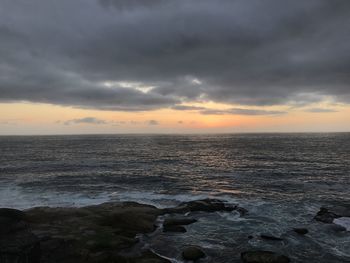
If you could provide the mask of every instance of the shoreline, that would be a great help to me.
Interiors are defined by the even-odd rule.
[[[110,202],[82,207],[36,207],[25,210],[19,210],[8,208],[0,208],[0,262],[13,263],[78,263],[82,262],[93,263],[113,262],[124,263],[159,263],[180,262],[161,255],[144,244],[141,236],[161,231],[167,234],[178,234],[185,233],[187,225],[200,224],[194,214],[205,217],[206,213],[221,212],[237,212],[242,218],[250,212],[244,208],[220,199],[202,199],[180,203],[176,207],[160,208],[150,205],[133,202]],[[277,263],[286,263],[291,262],[288,257],[275,251],[255,250],[236,251],[240,254],[240,262],[249,263],[264,263],[268,262]],[[331,224],[335,231],[350,231],[336,224],[339,220],[350,219],[350,207],[337,207],[329,208],[321,207],[320,211],[315,215],[314,220],[323,224]],[[195,261],[207,257],[205,250],[195,244],[185,244],[180,256],[184,262],[188,260]],[[266,234],[261,234],[257,237],[247,236],[248,239],[258,238],[267,242],[283,241],[283,237]],[[302,237],[308,233],[308,228],[290,228],[295,235]]]
[[[0,208],[0,256],[1,262],[24,262],[28,263],[41,262],[45,263],[55,262],[144,262],[165,263],[170,261],[147,249],[137,246],[140,242],[137,236],[155,231],[158,226],[155,224],[158,217],[162,215],[181,215],[181,218],[173,218],[171,223],[167,223],[168,232],[177,231],[185,224],[194,223],[195,221],[186,221],[185,214],[190,212],[201,211],[205,212],[243,210],[243,208],[227,205],[223,201],[215,199],[206,199],[183,203],[176,207],[162,209],[149,205],[141,204],[134,202],[110,202],[97,205],[75,208],[67,208],[37,207],[21,211],[8,208]]]

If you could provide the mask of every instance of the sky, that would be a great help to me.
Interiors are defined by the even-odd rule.
[[[144,133],[209,133],[262,132],[317,132],[350,131],[350,0],[311,0],[305,1],[283,0],[63,0],[0,0],[0,135],[41,134]]]

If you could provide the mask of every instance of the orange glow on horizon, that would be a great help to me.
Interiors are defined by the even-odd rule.
[[[28,103],[2,103],[0,107],[0,134],[65,134],[88,133],[185,133],[252,132],[268,132],[339,131],[350,131],[350,106],[339,106],[336,112],[307,112],[301,109],[287,109],[288,113],[274,116],[266,115],[212,114],[206,115],[194,110],[178,110],[166,109],[138,112],[126,112],[104,111],[89,109],[83,109],[53,105]],[[227,110],[229,105],[209,103],[195,105],[211,109]],[[100,123],[74,122],[88,117],[95,118]],[[286,107],[275,107],[267,110],[286,111]]]

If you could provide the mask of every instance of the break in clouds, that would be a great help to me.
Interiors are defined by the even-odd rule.
[[[280,112],[257,110],[245,110],[244,106],[288,105],[305,106],[320,101],[327,97],[339,102],[350,103],[350,0],[311,0],[305,1],[283,0],[176,0],[63,0],[57,1],[35,0],[1,0],[0,5],[0,102],[28,101],[107,110],[135,111],[168,108],[183,110],[198,110],[205,114],[215,114],[199,107],[187,108],[182,103],[210,101],[243,105],[228,111],[235,114],[280,114]]]

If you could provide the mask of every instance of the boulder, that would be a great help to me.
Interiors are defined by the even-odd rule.
[[[205,254],[200,247],[196,246],[188,246],[183,250],[182,255],[183,259],[188,260],[190,260],[195,261],[205,257],[207,256]]]
[[[22,211],[14,209],[8,208],[0,208],[0,217],[2,218],[6,218],[10,219],[14,221],[20,221],[25,219],[25,213]]]
[[[304,235],[308,233],[308,230],[305,228],[294,228],[293,231],[300,235]]]
[[[329,224],[327,228],[331,231],[338,232],[345,232],[347,229],[344,227],[340,225],[334,224]]]
[[[25,213],[19,210],[7,208],[0,208],[0,234],[2,235],[6,234],[11,233],[25,229],[27,226],[26,222],[24,221],[25,217]]]
[[[344,217],[350,217],[350,205],[345,205],[341,206],[325,207],[321,207],[319,212],[318,212],[314,218],[316,220],[325,223],[329,223],[327,224],[333,223],[333,220],[337,218]]]
[[[268,251],[249,251],[241,253],[241,258],[244,263],[289,263],[290,259],[287,257],[283,255],[274,252]]]
[[[325,223],[329,223],[328,224],[332,223],[334,219],[340,217],[340,216],[328,210],[327,208],[321,207],[319,212],[318,212],[314,218],[315,218],[315,220]]]
[[[279,237],[277,237],[267,234],[262,234],[259,236],[263,239],[274,241],[283,241],[283,239]]]
[[[241,216],[243,216],[247,214],[248,212],[248,210],[242,207],[237,206],[236,205],[235,210],[238,211]]]
[[[185,227],[178,225],[172,225],[168,226],[163,226],[163,232],[169,232],[184,233],[187,231]]]
[[[169,226],[184,225],[188,225],[197,222],[197,220],[192,218],[188,218],[182,217],[184,218],[166,218],[164,221],[163,226]]]

